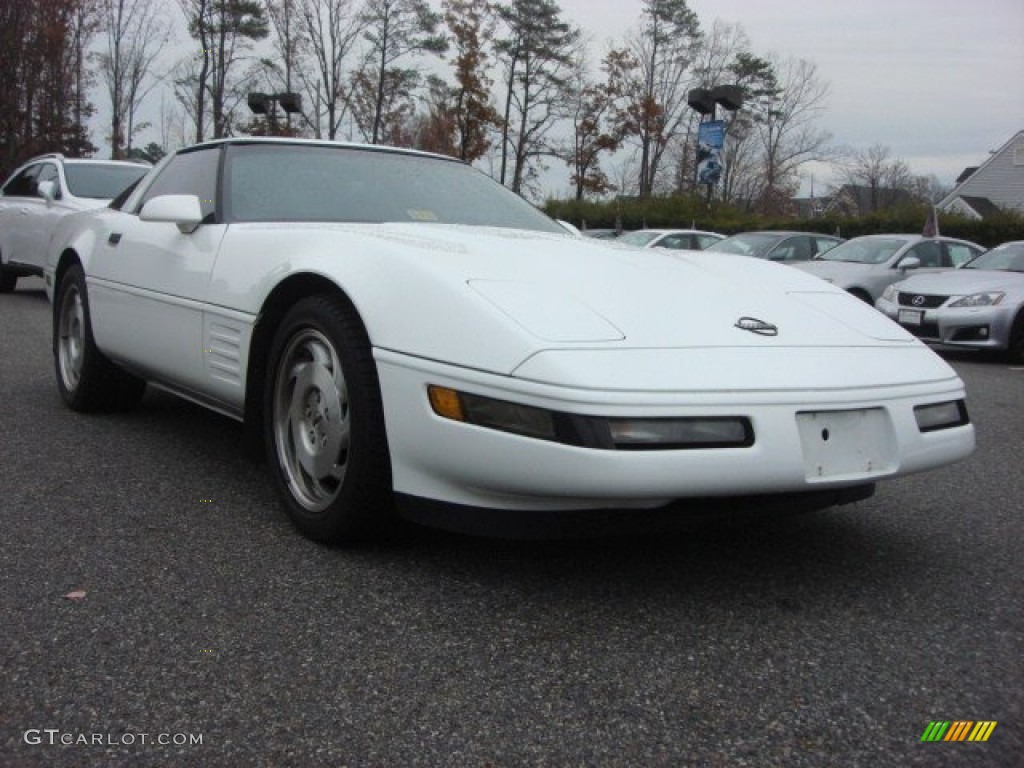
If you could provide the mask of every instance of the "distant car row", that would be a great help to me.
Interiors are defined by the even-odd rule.
[[[729,237],[693,229],[644,229],[619,235],[615,242],[645,248],[664,248],[672,250],[701,250],[750,256],[786,263],[825,280],[876,307],[917,337],[932,343],[965,348],[1007,351],[1013,359],[1024,362],[1024,241],[1008,242],[986,253],[983,247],[965,240],[909,234],[866,235],[848,240],[815,233],[773,231],[740,233]],[[616,230],[593,230],[583,234],[602,238],[615,236]]]

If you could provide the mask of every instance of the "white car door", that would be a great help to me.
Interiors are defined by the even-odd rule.
[[[30,245],[29,227],[33,212],[40,199],[36,198],[36,182],[41,166],[38,162],[24,169],[4,187],[3,204],[0,210],[0,235],[3,239],[0,243],[4,263],[20,265],[28,264]]]
[[[227,226],[216,221],[214,200],[219,148],[180,153],[166,165],[131,212],[112,212],[101,217],[106,224],[100,229],[88,275],[93,327],[97,341],[107,354],[154,379],[201,396],[204,390],[204,309],[214,262]],[[193,233],[182,233],[174,223],[140,220],[138,212],[148,200],[167,194],[190,194],[199,197],[206,219]]]

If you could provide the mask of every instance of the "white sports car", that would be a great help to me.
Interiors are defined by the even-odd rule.
[[[287,511],[300,530],[320,542],[345,542],[365,533],[397,502],[404,516],[447,524],[606,508],[657,508],[677,499],[750,496],[821,500],[822,505],[869,494],[877,480],[948,464],[969,455],[975,445],[962,383],[952,369],[918,340],[850,294],[787,267],[729,254],[657,253],[577,238],[491,179],[459,161],[410,151],[299,140],[233,139],[197,145],[172,155],[112,208],[65,219],[49,256],[45,280],[55,307],[53,340],[58,388],[72,409],[131,407],[150,383],[243,421],[260,437]]]

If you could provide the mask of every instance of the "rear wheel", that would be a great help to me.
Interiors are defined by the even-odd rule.
[[[271,346],[264,402],[265,443],[272,472],[290,518],[307,537],[326,544],[349,544],[375,532],[379,524],[390,517],[392,503],[390,465],[379,385],[370,346],[354,308],[341,297],[315,296],[300,300],[283,319]]]
[[[80,265],[75,264],[69,268],[60,281],[55,297],[54,308],[53,341],[56,377],[61,396],[72,409],[85,412],[128,409],[138,403],[144,391],[145,382],[114,365],[97,348],[93,339],[84,273]]]

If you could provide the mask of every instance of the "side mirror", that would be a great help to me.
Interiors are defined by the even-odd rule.
[[[196,230],[204,218],[198,196],[191,195],[161,195],[153,198],[146,202],[139,213],[139,217],[141,221],[174,223],[183,234],[190,234]]]
[[[50,180],[38,182],[37,189],[38,194],[49,204],[53,203],[57,196],[58,190],[54,181]]]
[[[902,270],[911,270],[920,268],[921,264],[920,259],[915,256],[906,256],[898,262],[897,267]]]

